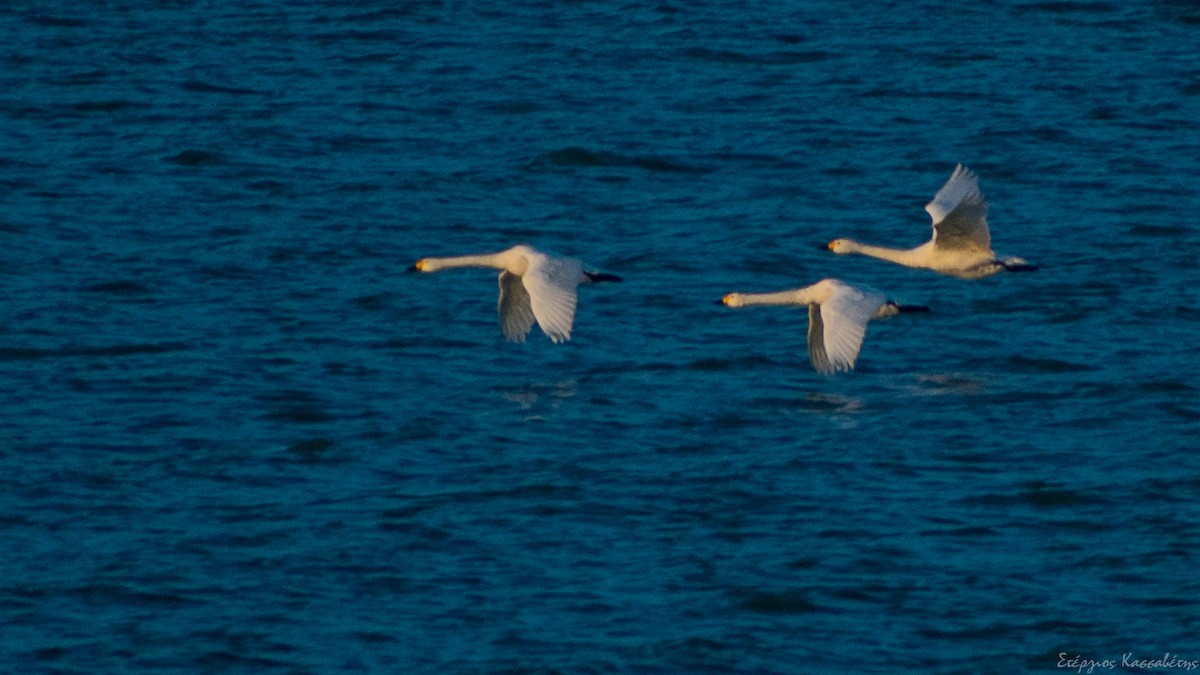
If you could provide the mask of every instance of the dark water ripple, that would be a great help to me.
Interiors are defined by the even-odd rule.
[[[0,8],[1,234],[0,406],[1,670],[8,672],[1037,672],[1055,670],[1060,655],[1200,658],[1197,568],[1200,517],[1196,230],[1200,95],[1195,39],[1200,14],[1184,2],[1014,2],[955,8],[953,22],[930,24],[929,7],[671,5],[380,3],[48,5],[17,1]],[[583,289],[572,343],[508,345],[497,335],[493,274],[401,275],[418,256],[501,249],[521,240],[578,255],[626,282]],[[981,174],[998,252],[1030,258],[1042,271],[968,283],[815,250],[835,235],[913,246],[928,232],[922,207],[958,160]],[[727,292],[790,288],[835,274],[934,311],[873,324],[855,374],[826,379],[807,366],[804,311],[730,311],[711,303]]]

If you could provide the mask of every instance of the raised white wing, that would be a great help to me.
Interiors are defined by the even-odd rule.
[[[816,307],[816,321],[810,308],[809,353],[815,369],[823,373],[841,372],[853,369],[864,338],[868,322],[886,299],[883,295],[844,284],[838,283],[832,296]],[[814,331],[814,326],[820,324],[820,329]]]
[[[531,306],[530,297],[520,277],[506,271],[501,271],[498,280],[500,292],[498,306],[499,320],[502,332],[507,339],[516,342],[524,342],[534,323],[534,316]]]
[[[951,176],[925,208],[932,218],[933,240],[936,247],[946,249],[975,249],[990,251],[990,235],[987,223],[987,205],[979,189],[977,176],[960,163]]]
[[[577,303],[577,288],[582,272],[582,262],[573,258],[556,258],[541,254],[528,256],[528,267],[522,279],[530,300],[532,313],[542,330],[556,343],[569,340]]]

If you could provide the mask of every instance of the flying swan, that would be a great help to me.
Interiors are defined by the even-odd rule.
[[[498,278],[499,290],[498,312],[501,331],[506,338],[515,342],[524,342],[535,321],[553,342],[560,343],[570,339],[577,302],[577,286],[581,284],[622,281],[615,275],[584,271],[579,259],[549,255],[526,245],[519,245],[498,253],[453,257],[430,257],[419,259],[409,271],[430,273],[452,268],[481,267],[501,270]]]
[[[808,351],[812,364],[817,371],[825,374],[847,371],[853,369],[870,320],[911,312],[929,312],[927,307],[898,305],[874,290],[853,286],[836,279],[825,279],[808,287],[772,293],[754,294],[730,293],[717,303],[732,307],[763,305],[807,305],[809,310]]]
[[[991,248],[989,228],[986,219],[988,207],[979,189],[977,175],[959,163],[954,172],[925,209],[932,216],[933,237],[929,242],[912,249],[895,249],[864,244],[848,239],[840,238],[822,246],[840,255],[854,253],[875,257],[909,267],[930,269],[939,273],[963,279],[975,279],[991,275],[1001,271],[1020,272],[1035,271],[1039,268],[1018,257],[998,258]]]

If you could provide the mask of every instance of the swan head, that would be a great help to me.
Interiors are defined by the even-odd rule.
[[[443,258],[422,258],[413,263],[413,267],[408,268],[408,271],[424,271],[426,274],[432,271],[440,271],[453,266],[446,263]]]
[[[823,247],[839,255],[841,255],[854,252],[854,242],[847,239],[839,238],[831,241]]]
[[[730,307],[740,307],[744,305],[744,299],[741,293],[731,293],[724,296],[718,303]]]

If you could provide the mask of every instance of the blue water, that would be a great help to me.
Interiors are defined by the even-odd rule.
[[[1200,9],[1186,2],[798,3],[211,2],[5,3],[0,10],[0,608],[0,671],[17,673],[620,672],[1061,672],[1059,656],[1200,659],[1200,317],[1200,192]],[[496,322],[494,272],[401,273],[419,257],[496,251],[521,242],[564,252],[626,280],[582,289],[573,341],[555,346],[535,329],[527,345],[504,342]],[[909,247],[929,236],[923,206],[960,161],[980,173],[997,253],[1026,257],[1042,271],[967,282],[817,249],[836,236]],[[872,323],[856,372],[831,378],[814,373],[804,352],[805,311],[713,306],[725,292],[793,289],[829,276],[866,284],[934,313]]]

